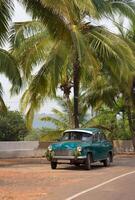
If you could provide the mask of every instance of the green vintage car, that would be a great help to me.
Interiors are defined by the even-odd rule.
[[[102,162],[106,167],[110,165],[111,162],[113,162],[113,147],[111,143],[106,138],[103,132],[103,130],[96,128],[88,128],[84,129],[77,129],[67,130],[63,133],[63,137],[59,140],[59,142],[51,144],[48,148],[46,156],[47,158],[51,163],[51,168],[56,170],[57,164],[67,163],[72,164],[78,166],[81,164],[83,164],[87,170],[91,170],[91,164],[98,161]]]

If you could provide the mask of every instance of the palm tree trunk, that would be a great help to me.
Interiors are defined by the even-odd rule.
[[[65,96],[66,100],[68,111],[69,124],[69,128],[73,128],[74,127],[73,116],[73,112],[71,103],[70,98],[71,88],[73,87],[73,83],[70,82],[72,81],[69,81],[68,75],[65,81],[60,87],[60,88],[63,92],[64,94],[64,98]]]
[[[132,116],[131,108],[129,107],[128,106],[128,111],[127,111],[129,126],[130,130],[132,134],[132,141],[134,149],[135,152],[135,126],[134,119],[135,121],[134,116]]]
[[[79,82],[80,72],[79,74],[80,70],[80,67],[79,63],[78,56],[77,56],[75,61],[73,65],[74,71],[73,69],[73,73],[74,89],[74,124],[75,128],[79,128],[79,107],[78,109],[79,103]]]
[[[80,75],[80,67],[79,54],[78,54],[80,50],[79,49],[80,47],[78,45],[78,41],[76,33],[77,28],[76,25],[72,25],[69,29],[71,30],[71,34],[73,46],[74,51],[73,56],[73,75],[74,91],[74,114],[73,112],[74,118],[74,126],[75,128],[79,128],[79,107],[78,109],[79,105],[79,91]]]
[[[69,96],[69,95],[66,96],[67,102],[68,111],[69,121],[69,125],[70,127],[68,128],[73,128],[74,123],[73,122],[73,115],[71,106],[71,102]]]

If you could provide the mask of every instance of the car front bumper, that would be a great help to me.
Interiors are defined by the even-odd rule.
[[[62,160],[73,160],[86,159],[86,156],[77,156],[79,157],[71,156],[53,156],[52,160],[53,159]]]
[[[60,160],[73,161],[85,160],[86,159],[86,155],[81,155],[81,152],[73,151],[75,152],[71,151],[65,152],[66,151],[61,152],[47,151],[46,158],[50,161],[58,161]],[[62,155],[62,154],[66,154],[67,155]]]

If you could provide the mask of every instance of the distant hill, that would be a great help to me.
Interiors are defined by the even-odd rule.
[[[33,128],[40,128],[44,127],[55,128],[55,125],[53,123],[49,122],[42,121],[40,120],[41,118],[46,116],[55,117],[55,115],[53,114],[46,114],[42,113],[44,114],[36,114],[33,121]]]

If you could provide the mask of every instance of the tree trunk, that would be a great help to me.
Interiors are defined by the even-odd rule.
[[[79,107],[78,109],[79,103],[79,87],[80,71],[80,67],[78,57],[76,57],[76,59],[73,65],[74,70],[73,71],[74,87],[74,124],[75,128],[79,128]]]
[[[68,111],[69,124],[69,128],[73,128],[74,127],[73,124],[74,126],[73,119],[73,112],[70,99],[71,88],[73,87],[73,83],[70,82],[68,76],[67,79],[65,82],[66,83],[63,83],[60,87],[60,88],[63,92],[64,94],[64,98],[65,96],[66,100]]]
[[[132,137],[132,141],[134,149],[134,153],[135,151],[135,131],[134,134]]]
[[[130,130],[132,134],[132,141],[134,149],[135,152],[135,122],[134,115],[132,114],[130,106],[128,106],[128,111],[127,111],[129,126]],[[133,115],[133,116],[132,117],[132,115]]]
[[[74,126],[75,128],[79,128],[79,107],[78,109],[79,105],[79,91],[80,75],[80,65],[79,52],[81,52],[80,47],[78,44],[78,38],[76,34],[77,32],[77,28],[75,23],[74,25],[70,25],[72,26],[68,28],[71,30],[71,34],[73,46],[73,74],[74,91]]]
[[[71,102],[69,96],[66,96],[67,102],[68,111],[69,121],[70,128],[73,128],[73,123],[74,125],[73,120],[73,115],[71,106]]]

